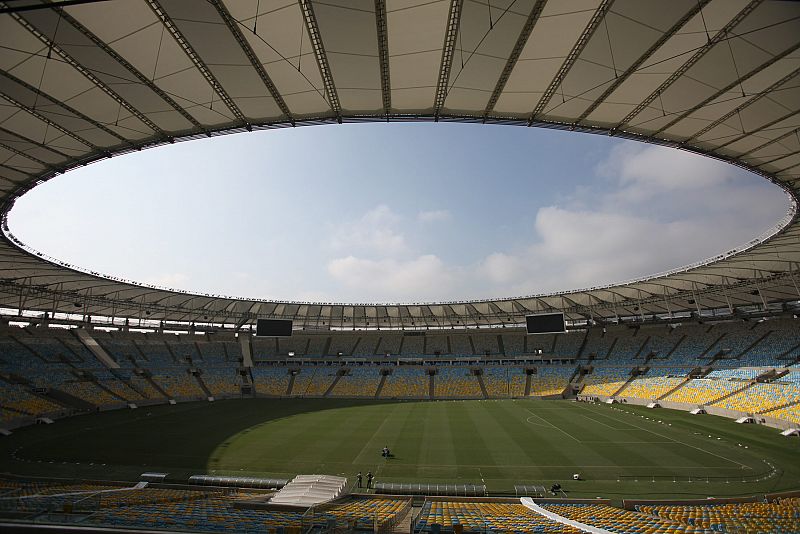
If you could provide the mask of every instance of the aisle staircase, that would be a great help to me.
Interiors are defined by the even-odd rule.
[[[290,376],[289,380],[285,394],[287,396],[291,396],[293,389],[296,375],[294,374],[290,374]]]
[[[347,479],[343,477],[324,475],[297,475],[268,501],[271,505],[293,506],[304,509],[337,499],[345,495]]]
[[[475,375],[477,379],[484,399],[488,399],[489,397],[483,378],[482,374],[477,374]]]
[[[203,391],[206,397],[212,397],[214,396],[205,383],[199,373],[192,373],[202,391]]]
[[[735,395],[751,387],[756,381],[746,383],[742,388],[735,390],[712,401],[707,403],[707,405],[713,405],[717,403]]]
[[[621,395],[621,394],[635,379],[645,375],[647,373],[637,373],[638,368],[631,370],[631,375],[610,397],[616,397]]]
[[[340,372],[337,372],[337,373],[332,382],[326,390],[323,396],[328,397],[335,387],[343,375],[340,370]]]
[[[381,374],[381,377],[374,395],[374,398],[379,398],[386,381],[388,376],[387,374]]]

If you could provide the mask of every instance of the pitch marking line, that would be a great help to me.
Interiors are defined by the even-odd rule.
[[[683,445],[722,459],[740,466],[744,469],[752,469],[752,468],[735,460],[726,457],[688,443],[674,439],[670,437],[632,423],[628,423],[630,425],[650,433],[669,440],[675,443]],[[611,416],[597,412],[600,415],[608,418],[614,420]],[[589,411],[589,409],[582,406],[580,408]]]
[[[609,428],[616,431],[619,431],[634,430],[630,428],[617,428],[597,420],[587,415],[580,413],[582,414],[577,414],[589,420],[594,423],[600,424]]]
[[[616,469],[623,468],[653,468],[653,464],[645,465],[631,465],[609,464],[599,465],[569,464],[490,464],[449,464],[437,463],[435,464],[411,464],[412,467],[417,467],[425,469],[470,467],[471,468],[506,468],[529,469],[537,470],[551,468],[579,467]],[[735,471],[735,468],[718,466],[703,466],[702,469],[713,470],[722,470]],[[690,469],[697,470],[697,466],[685,466],[660,466],[666,469]],[[380,464],[373,464],[379,467],[384,467]],[[339,465],[331,463],[330,465]]]
[[[528,416],[530,417],[526,418],[526,423],[544,428],[550,428],[550,426],[542,424],[537,422],[531,421],[532,417]]]
[[[578,443],[582,443],[581,440],[575,437],[568,432],[560,428],[553,424],[549,421],[545,419],[531,411],[526,408],[525,410],[532,415],[538,418],[546,423],[550,427],[555,429],[563,433]]]

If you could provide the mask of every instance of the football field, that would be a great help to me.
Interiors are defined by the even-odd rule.
[[[317,473],[348,476],[352,482],[357,471],[372,471],[380,482],[484,484],[490,494],[512,493],[515,485],[549,485],[558,480],[571,496],[682,496],[735,495],[800,488],[797,439],[782,438],[775,429],[736,424],[727,419],[626,406],[593,405],[568,401],[486,400],[417,402],[384,402],[328,399],[250,399],[151,407],[83,416],[19,430],[0,443],[3,471],[35,475],[134,480],[144,471],[166,472],[177,482],[192,474],[212,473],[282,478]],[[380,453],[387,445],[394,456],[385,460]],[[572,473],[580,473],[582,481],[573,482]]]

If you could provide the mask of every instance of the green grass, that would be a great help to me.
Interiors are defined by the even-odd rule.
[[[25,428],[0,441],[0,470],[19,474],[66,477],[136,480],[143,471],[165,471],[176,481],[190,474],[209,473],[288,478],[300,473],[340,474],[352,477],[358,471],[372,470],[380,481],[485,484],[491,494],[513,493],[515,483],[548,485],[558,479],[573,497],[676,496],[740,495],[800,488],[799,440],[780,437],[778,430],[750,425],[738,425],[727,419],[626,406],[616,407],[560,401],[508,400],[415,402],[387,402],[323,399],[268,400],[255,399],[183,404],[102,413],[63,420],[51,425]],[[384,461],[379,452],[384,445],[391,447],[395,457]],[[572,473],[580,471],[585,481],[572,482]]]

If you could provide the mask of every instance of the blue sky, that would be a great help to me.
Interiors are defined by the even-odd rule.
[[[760,234],[782,217],[789,203],[781,190],[762,179],[731,166],[689,153],[595,135],[496,125],[375,123],[319,126],[232,135],[171,145],[102,161],[51,180],[19,200],[10,215],[11,232],[31,246],[67,262],[121,277],[183,289],[248,297],[355,302],[448,300],[521,295],[619,281],[679,266],[726,251]]]

